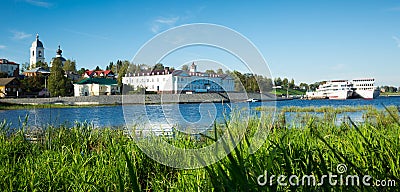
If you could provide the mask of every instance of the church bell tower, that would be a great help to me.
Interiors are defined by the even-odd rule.
[[[30,67],[31,69],[36,67],[36,63],[40,61],[40,62],[44,63],[45,62],[44,53],[44,48],[43,43],[39,40],[39,36],[37,33],[36,38],[35,42],[34,40],[30,49]]]

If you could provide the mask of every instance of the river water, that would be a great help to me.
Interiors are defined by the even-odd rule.
[[[27,125],[40,127],[40,126],[64,124],[68,126],[72,126],[76,122],[80,123],[85,122],[91,123],[96,127],[118,127],[125,126],[126,123],[131,124],[140,123],[141,121],[160,122],[158,123],[167,122],[171,124],[182,124],[206,126],[212,124],[214,118],[218,120],[224,119],[224,114],[230,114],[231,108],[246,109],[251,109],[248,111],[254,111],[254,108],[261,105],[266,106],[272,106],[276,105],[277,108],[288,106],[295,106],[304,107],[313,106],[317,107],[324,106],[350,106],[371,105],[381,109],[384,105],[389,106],[391,105],[400,106],[400,97],[380,97],[373,100],[354,99],[350,100],[293,100],[273,102],[237,103],[228,104],[216,103],[186,104],[150,105],[143,106],[139,105],[113,106],[81,107],[83,108],[43,108],[20,110],[0,110],[0,120],[5,121],[11,128],[21,128],[23,122],[27,122]],[[362,113],[354,113],[353,115],[360,116]]]

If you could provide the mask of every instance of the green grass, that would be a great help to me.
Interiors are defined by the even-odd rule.
[[[27,141],[25,135],[29,129],[25,124],[19,131],[11,133],[5,122],[0,124],[0,191],[169,191],[293,191],[298,190],[317,191],[376,191],[382,188],[359,186],[331,186],[326,183],[321,186],[279,186],[274,178],[271,185],[259,186],[256,179],[262,174],[295,176],[314,175],[317,179],[327,174],[338,174],[336,168],[337,164],[344,164],[348,167],[346,174],[369,175],[376,179],[396,181],[396,185],[400,186],[400,134],[399,115],[396,107],[388,107],[386,111],[368,108],[364,115],[365,123],[354,123],[350,119],[339,125],[332,123],[334,110],[325,110],[326,115],[322,117],[308,116],[306,124],[290,128],[286,125],[284,113],[278,113],[277,121],[273,122],[270,114],[264,113],[259,117],[252,117],[246,122],[236,118],[222,125],[215,125],[214,133],[197,140],[184,135],[177,135],[175,139],[166,139],[169,143],[182,148],[197,148],[209,145],[224,134],[228,135],[227,139],[223,139],[220,144],[226,149],[230,148],[233,144],[229,138],[237,136],[239,129],[248,124],[244,137],[231,154],[214,164],[203,168],[182,170],[163,165],[146,156],[133,140],[121,130],[109,129],[96,129],[89,124],[77,124],[71,128],[63,126],[57,127],[46,127],[37,133],[42,138],[34,143]],[[255,137],[257,128],[263,130],[265,140],[258,146],[259,140]],[[398,190],[397,186],[382,189],[388,191]],[[205,157],[196,157],[201,163]],[[261,147],[254,153],[250,153],[257,147]]]
[[[287,89],[283,88],[281,89],[276,89],[270,92],[271,94],[280,95],[286,95],[287,93]],[[306,91],[299,90],[289,89],[289,95],[305,95],[305,93]]]
[[[400,96],[400,92],[384,92],[379,95],[383,96]]]
[[[89,105],[76,105],[58,104],[34,104],[36,105],[30,104],[17,104],[1,102],[0,100],[0,110],[15,110],[28,109],[47,108],[81,108],[85,107],[102,106],[114,106],[119,104],[111,104],[107,105],[103,104]]]
[[[315,106],[303,107],[291,106],[282,108],[281,111],[286,112],[305,112],[324,113],[342,113],[349,112],[368,111],[377,111],[375,110],[377,109],[370,105],[362,105],[358,106],[343,106],[337,107],[329,106],[313,107]],[[262,107],[259,107],[255,109],[261,111],[266,110]]]

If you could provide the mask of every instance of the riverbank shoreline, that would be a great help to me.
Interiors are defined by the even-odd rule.
[[[382,94],[379,96],[388,97],[400,97],[400,94]]]
[[[8,98],[0,100],[0,109],[3,110],[19,109],[34,108],[58,108],[104,106],[127,105],[141,105],[164,104],[178,104],[201,103],[218,103],[241,102],[246,102],[247,99],[251,98],[260,101],[282,101],[290,99],[274,97],[276,95],[253,93],[204,93],[200,94],[145,94],[127,95],[97,96],[75,97],[64,97],[42,98]]]

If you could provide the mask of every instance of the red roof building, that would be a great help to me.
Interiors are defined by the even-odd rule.
[[[96,71],[92,70],[88,70],[82,75],[86,78],[92,78],[96,77],[107,78],[114,78],[115,75],[114,74],[111,70],[106,70]]]

